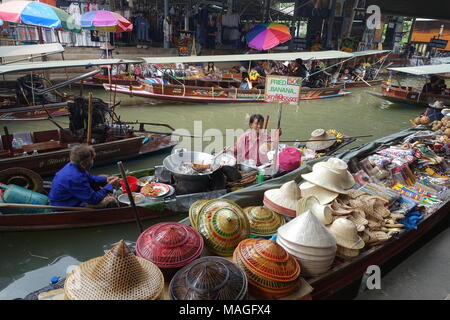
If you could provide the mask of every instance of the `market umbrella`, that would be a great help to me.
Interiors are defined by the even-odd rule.
[[[249,47],[259,50],[267,50],[272,48],[291,39],[291,35],[288,26],[282,24],[276,23],[270,23],[264,24],[257,25],[247,32],[246,39]]]
[[[64,11],[58,8],[43,3],[31,1],[10,1],[0,5],[0,19],[8,22],[19,23],[35,26],[56,29],[60,29],[72,32],[81,33],[81,26],[76,22],[74,18]]]
[[[94,11],[90,11],[80,16],[80,23],[83,28],[94,30],[110,32],[125,32],[132,31],[133,27],[132,23],[119,14],[110,11],[104,10],[98,10]]]

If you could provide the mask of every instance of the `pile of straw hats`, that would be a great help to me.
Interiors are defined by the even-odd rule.
[[[250,231],[250,225],[247,217],[240,206],[230,200],[222,199],[209,200],[205,205],[203,205],[198,214],[196,223],[197,229],[204,238],[207,248],[214,254],[222,256],[231,256],[234,250],[240,241],[249,237]]]
[[[302,269],[302,274],[310,276],[320,275],[330,269],[334,261],[336,250],[336,239],[316,217],[312,212],[308,210],[286,224],[280,227],[278,231],[278,235],[276,241],[288,252],[296,258],[300,262]]]
[[[164,281],[163,274],[155,264],[142,258],[135,256],[122,240],[103,256],[92,259],[85,262],[74,268],[68,275],[65,282],[64,289],[65,299],[72,300],[154,300],[159,298],[162,293],[164,285]]]
[[[351,221],[345,218],[337,218],[332,224],[329,229],[336,239],[337,245],[337,255],[342,258],[351,258],[355,257],[359,255],[359,250],[363,248],[365,244],[361,237],[359,237],[356,225]]]
[[[298,186],[295,181],[291,181],[284,184],[279,188],[265,191],[264,196],[263,202],[266,207],[271,210],[277,213],[290,217],[296,217],[296,209],[297,203],[301,196],[300,190]]]
[[[201,256],[204,245],[203,237],[193,228],[184,224],[175,222],[165,222],[153,225],[142,233],[137,240],[136,245],[136,254],[140,257],[152,262],[159,267],[166,277],[170,277],[180,268],[188,264]]]
[[[321,204],[317,198],[313,196],[303,197],[298,203],[297,206],[297,216],[309,210],[325,225],[331,224],[333,220],[332,211],[330,207]]]
[[[333,135],[328,133],[323,129],[315,129],[311,134],[310,140],[306,143],[306,147],[309,149],[316,151],[328,149],[336,143],[336,136]]]
[[[316,197],[321,205],[326,205],[330,203],[336,199],[339,195],[339,193],[333,192],[321,187],[309,182],[305,181],[299,185],[302,197],[307,197],[312,196]]]
[[[280,246],[273,241],[264,239],[246,239],[241,242],[235,250],[233,256],[233,261],[241,268],[245,271],[248,279],[250,293],[258,297],[270,299],[282,298],[291,294],[299,289],[300,281],[299,277],[300,273],[300,266],[296,260]]]
[[[326,161],[320,162],[314,164],[311,173],[306,174],[302,174],[302,178],[311,183],[332,192],[340,194],[347,194],[355,184],[355,181],[352,175],[348,170],[348,166],[343,160],[336,158],[330,158]]]
[[[245,272],[235,264],[225,258],[212,256],[205,256],[194,261],[177,272],[171,281],[169,287],[169,292],[171,300],[243,300],[247,298],[248,292],[248,284]]]
[[[264,207],[258,206],[248,207],[243,209],[246,214],[250,224],[250,237],[256,237],[269,238],[275,234],[280,226],[284,224],[285,220],[283,216],[279,215],[268,209]]]

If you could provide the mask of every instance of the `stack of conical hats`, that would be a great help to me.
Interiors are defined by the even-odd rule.
[[[252,294],[258,297],[270,299],[275,299],[287,296],[298,290],[300,283],[299,279],[300,271],[300,266],[296,260],[287,252],[283,248],[273,241],[264,239],[246,239],[241,242],[235,250],[233,256],[233,261],[244,270],[247,276],[249,284],[249,289]]]
[[[171,299],[176,300],[242,300],[247,298],[248,288],[247,278],[245,272],[235,264],[225,258],[213,256],[208,256],[197,259],[177,272],[170,283],[169,290]]]
[[[163,274],[155,264],[142,258],[135,256],[122,240],[114,247],[104,255],[87,261],[74,268],[67,276],[64,287],[65,299],[74,300],[154,300],[159,298],[163,290],[164,284]]]
[[[246,214],[250,224],[250,237],[256,237],[269,238],[275,234],[278,228],[285,223],[284,217],[275,213],[267,208],[259,206],[248,207],[243,209]]]
[[[248,219],[242,208],[232,201],[224,199],[216,199],[209,201],[201,207],[196,223],[197,229],[204,238],[206,245],[211,252],[217,255],[224,256],[231,256],[234,250],[240,241],[249,237],[250,231],[250,227]]]
[[[335,257],[336,251],[336,241],[334,237],[311,211],[307,211],[279,228],[276,242],[281,245],[285,250],[298,259],[302,267],[302,274],[310,276],[320,275],[330,269]]]
[[[348,258],[353,258],[359,255],[360,250],[366,245],[363,240],[358,234],[357,227],[355,223],[345,218],[337,218],[332,224],[329,228],[330,232],[335,236],[337,244],[337,256],[345,259]]]
[[[166,277],[166,279],[170,278],[178,269],[188,264],[201,256],[204,245],[203,237],[193,228],[184,224],[175,222],[164,222],[153,225],[142,233],[139,237],[136,243],[136,255],[152,262],[159,267]]]

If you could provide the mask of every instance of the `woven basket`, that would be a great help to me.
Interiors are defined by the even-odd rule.
[[[159,298],[162,293],[164,285],[164,281],[163,274],[156,265],[142,258],[135,256],[122,240],[114,247],[103,256],[86,261],[75,268],[69,273],[66,279],[64,287],[65,299],[72,300],[154,300]]]
[[[224,258],[211,256],[200,258],[178,271],[170,283],[169,287],[170,297],[174,300],[242,300],[247,298],[248,292],[248,284],[245,272],[232,262]]]
[[[202,207],[198,216],[198,230],[205,240],[206,246],[215,254],[222,256],[231,256],[234,250],[240,241],[249,237],[250,231],[250,226],[247,217],[240,206],[231,201],[222,199],[218,199],[209,201]]]

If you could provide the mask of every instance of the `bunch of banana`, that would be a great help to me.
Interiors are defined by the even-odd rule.
[[[331,134],[335,136],[337,140],[335,141],[338,143],[342,143],[343,141],[344,135],[336,130],[334,129],[330,129],[326,131],[329,134]]]

